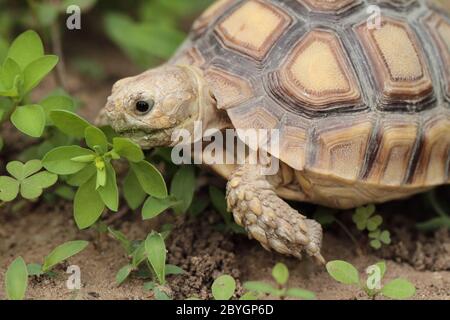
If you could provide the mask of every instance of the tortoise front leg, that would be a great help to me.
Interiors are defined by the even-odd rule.
[[[320,224],[313,220],[308,219],[292,208],[275,193],[275,187],[261,172],[259,165],[246,164],[239,167],[232,175],[227,187],[227,198],[228,208],[233,214],[236,223],[244,227],[250,236],[258,240],[266,250],[273,249],[280,253],[301,258],[301,252],[304,251],[320,263],[326,263],[320,252],[322,237],[322,230]]]

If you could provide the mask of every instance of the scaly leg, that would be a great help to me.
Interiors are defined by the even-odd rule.
[[[292,208],[275,193],[275,187],[266,176],[261,175],[261,166],[247,164],[239,167],[232,175],[227,187],[227,201],[229,210],[233,213],[236,223],[244,227],[252,238],[258,240],[266,250],[273,249],[280,253],[301,258],[301,252],[304,251],[322,265],[325,261],[320,252],[322,237],[321,225],[315,221],[308,219]]]

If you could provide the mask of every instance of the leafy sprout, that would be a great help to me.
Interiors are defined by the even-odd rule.
[[[129,262],[118,271],[116,275],[116,284],[120,285],[126,281],[133,273],[142,278],[151,280],[144,284],[144,290],[152,291],[157,299],[165,300],[170,298],[165,289],[166,276],[171,275],[179,275],[185,272],[179,267],[166,263],[166,247],[164,241],[164,234],[153,232],[149,234],[145,240],[131,241],[121,232],[108,227],[109,234],[115,239],[120,242],[127,255]]]
[[[28,285],[28,280],[29,276],[51,276],[54,274],[51,270],[57,265],[85,249],[89,242],[78,240],[76,241],[69,241],[57,247],[49,254],[45,257],[42,265],[36,263],[26,264],[22,257],[16,258],[10,265],[5,275],[5,291],[8,299],[13,300],[20,300],[24,299]]]
[[[401,278],[394,279],[383,286],[381,286],[381,282],[386,273],[386,266],[385,262],[380,262],[367,268],[368,277],[365,283],[362,280],[357,269],[351,264],[345,261],[339,260],[327,262],[326,268],[330,276],[337,281],[343,284],[357,286],[366,293],[368,297],[373,298],[380,295],[393,299],[406,299],[414,296],[416,290],[413,284],[406,280]]]
[[[264,282],[258,281],[250,281],[244,283],[244,288],[261,296],[268,296],[277,297],[281,299],[292,298],[308,300],[312,300],[316,298],[315,294],[311,291],[299,288],[289,288],[288,284],[289,276],[289,271],[286,265],[282,263],[277,263],[272,270],[272,276],[278,286],[275,287],[270,284]]]

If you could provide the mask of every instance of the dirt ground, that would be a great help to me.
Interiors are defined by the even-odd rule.
[[[123,232],[131,239],[141,239],[163,222],[175,223],[175,227],[168,241],[168,262],[178,265],[186,271],[185,275],[169,277],[169,288],[175,298],[183,299],[189,297],[210,298],[210,287],[214,278],[224,273],[232,275],[238,282],[238,295],[243,292],[242,283],[249,280],[271,281],[271,269],[275,263],[281,261],[287,264],[291,272],[290,286],[308,289],[315,292],[319,299],[366,299],[357,288],[341,285],[332,280],[323,268],[315,265],[308,259],[300,261],[265,251],[254,241],[248,240],[245,236],[225,234],[216,230],[221,219],[216,213],[207,211],[197,218],[187,217],[175,217],[168,213],[159,221],[143,222],[138,213],[129,212],[125,217],[114,222],[115,227]],[[0,284],[4,281],[5,269],[14,258],[20,255],[28,262],[41,263],[45,255],[56,246],[66,241],[77,239],[85,239],[91,242],[87,249],[70,259],[66,266],[61,266],[56,277],[30,281],[27,293],[27,299],[151,299],[152,295],[143,290],[143,279],[130,279],[118,288],[115,284],[115,273],[128,262],[122,249],[116,241],[95,231],[79,231],[74,224],[71,205],[61,201],[50,206],[44,202],[28,204],[18,210],[14,210],[9,205],[0,209]],[[434,215],[419,205],[421,198],[417,197],[413,199],[382,206],[380,210],[387,223],[386,228],[391,231],[393,244],[377,252],[368,249],[366,236],[353,231],[362,250],[362,255],[356,254],[358,248],[337,225],[325,230],[323,254],[327,260],[340,259],[352,262],[362,273],[368,265],[384,259],[388,262],[386,280],[398,277],[406,278],[415,284],[417,291],[415,299],[450,299],[450,237],[447,229],[428,234],[418,233],[413,224],[429,219]],[[107,78],[99,83],[85,78],[69,68],[67,80],[69,92],[84,102],[86,107],[80,112],[92,120],[103,105],[114,81],[124,76],[135,74],[137,70],[119,53],[100,43],[104,52],[108,52],[107,58],[101,55],[101,50],[77,53],[87,55],[102,64],[107,72]],[[66,288],[67,274],[63,271],[70,264],[78,265],[81,269],[82,289],[75,293]],[[349,213],[343,213],[339,216],[348,227],[353,225]],[[42,87],[38,96],[55,85],[51,78]],[[0,300],[5,297],[2,284],[0,290]],[[309,205],[306,211],[312,211]]]

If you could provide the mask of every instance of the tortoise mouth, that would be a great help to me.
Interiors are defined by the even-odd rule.
[[[115,131],[121,136],[129,139],[136,143],[144,149],[148,149],[160,146],[165,146],[170,144],[171,135],[167,133],[167,129],[152,129],[130,128],[123,129],[117,130]]]

